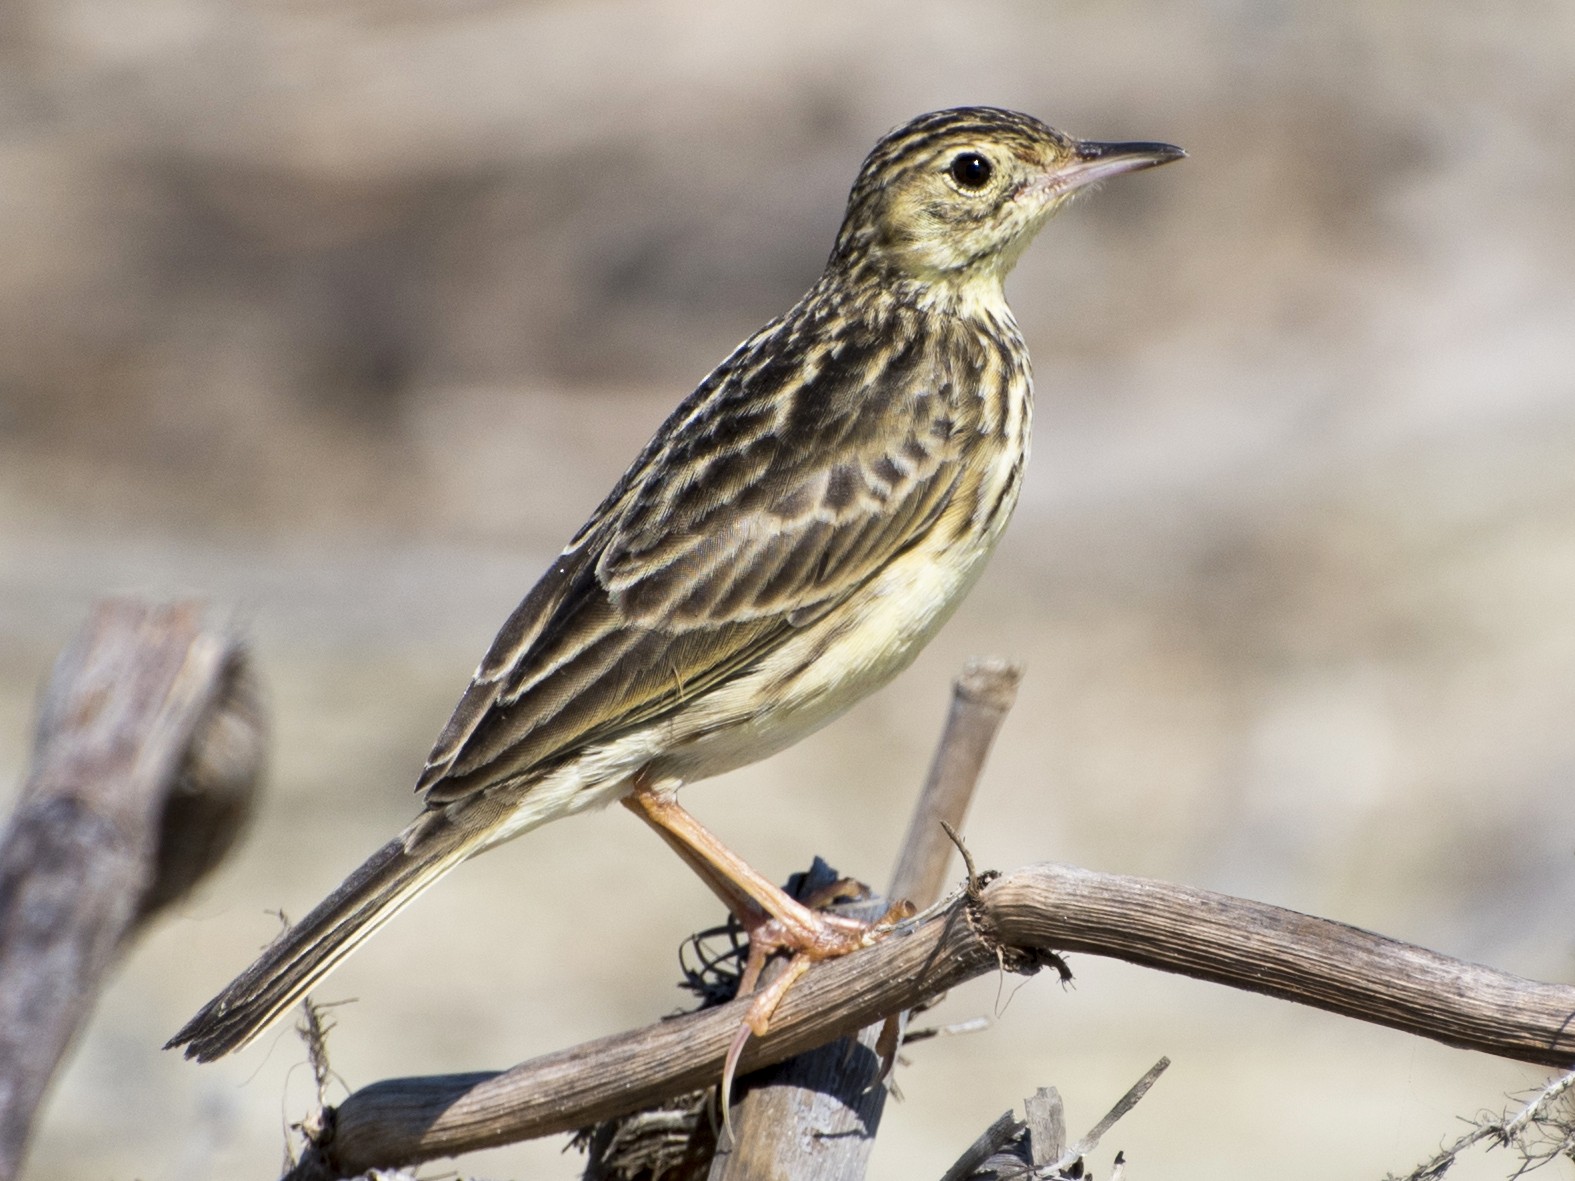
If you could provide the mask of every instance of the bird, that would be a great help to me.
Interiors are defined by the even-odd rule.
[[[907,667],[975,583],[1016,505],[1028,455],[1033,398],[1028,350],[1004,295],[1004,279],[1048,218],[1099,181],[1183,158],[1170,143],[1080,141],[1027,114],[981,105],[925,113],[881,137],[860,168],[822,276],[791,309],[746,339],[681,403],[505,622],[469,682],[418,777],[421,813],[208,1003],[166,1045],[205,1062],[249,1044],[404,906],[464,860],[565,815],[620,801],[655,830],[739,918],[751,941],[741,992],[752,992],[767,954],[791,952],[790,970],[756,996],[739,1036],[765,1032],[777,1001],[811,963],[853,952],[883,936],[896,919],[864,923],[808,909],[744,862],[676,801],[678,787],[760,760],[820,728]]]

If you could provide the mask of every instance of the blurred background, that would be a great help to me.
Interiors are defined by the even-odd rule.
[[[1541,979],[1575,976],[1575,352],[1575,7],[1553,3],[1303,6],[1252,1],[1134,6],[1013,0],[766,4],[718,0],[366,0],[329,5],[201,0],[18,0],[0,10],[0,781],[8,797],[23,772],[34,688],[101,591],[198,592],[237,614],[269,689],[276,728],[269,795],[248,842],[216,879],[135,948],[62,1076],[32,1151],[32,1178],[269,1177],[312,1089],[295,1036],[275,1030],[242,1056],[200,1069],[157,1047],[277,930],[272,908],[299,916],[416,810],[409,790],[422,758],[497,625],[668,410],[742,337],[789,305],[819,272],[860,159],[880,133],[920,111],[967,102],[1020,107],[1084,137],[1166,139],[1190,150],[1184,164],[1115,182],[1050,225],[1009,286],[1037,365],[1038,437],[1024,502],[991,569],[948,629],[898,683],[822,734],[765,764],[689,790],[688,805],[779,880],[819,852],[845,872],[884,882],[963,659],[975,653],[1013,656],[1029,669],[967,829],[980,863],[1006,868],[1045,858],[1221,889],[1343,920]],[[1076,956],[1077,984],[984,980],[951,995],[939,1019],[992,1015],[992,1030],[913,1047],[873,1157],[878,1179],[936,1177],[998,1113],[1042,1085],[1058,1085],[1081,1132],[1162,1053],[1176,1064],[1092,1163],[1125,1149],[1131,1177],[1373,1177],[1410,1168],[1472,1115],[1544,1074],[1224,989]],[[566,820],[462,869],[368,945],[317,994],[339,1000],[332,1064],[352,1088],[389,1075],[500,1067],[672,1011],[678,943],[718,908],[668,850],[621,812]],[[580,1166],[559,1139],[466,1159],[467,1174],[569,1179]],[[1457,1177],[1504,1177],[1503,1156]]]

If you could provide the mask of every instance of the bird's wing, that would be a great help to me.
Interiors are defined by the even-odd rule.
[[[809,365],[769,329],[741,347],[671,417],[600,509],[504,625],[430,757],[420,784],[430,806],[446,804],[497,783],[515,780],[578,748],[659,716],[733,675],[858,588],[941,519],[957,477],[951,385],[921,342],[849,341]]]

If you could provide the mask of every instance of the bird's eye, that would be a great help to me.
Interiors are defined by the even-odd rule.
[[[993,173],[993,166],[986,157],[976,152],[965,152],[956,156],[951,163],[949,171],[953,179],[962,187],[968,189],[978,189],[987,184]]]

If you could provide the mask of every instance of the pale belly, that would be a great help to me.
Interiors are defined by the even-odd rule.
[[[558,817],[606,805],[627,794],[637,773],[650,785],[670,787],[720,774],[765,758],[821,728],[904,670],[956,609],[983,570],[1016,500],[1016,469],[1003,466],[997,517],[969,543],[931,542],[899,556],[859,592],[773,650],[754,668],[696,697],[683,708],[606,743],[586,748],[577,758],[552,770],[524,793],[511,816],[495,829],[483,847],[491,847]],[[936,528],[931,537],[951,532]]]
[[[611,803],[628,792],[632,775],[643,771],[650,784],[673,786],[723,773],[769,756],[817,730],[900,673],[951,615],[981,573],[997,538],[992,534],[964,553],[961,546],[940,552],[921,547],[896,560],[860,593],[777,649],[752,671],[695,699],[686,710],[587,751],[543,778],[523,796],[513,815],[493,832],[485,847],[493,846],[558,817]]]
[[[967,552],[939,552],[921,547],[899,558],[853,598],[771,654],[756,670],[711,692],[666,724],[664,750],[650,766],[656,776],[682,782],[715,775],[764,758],[814,732],[904,671],[954,611],[982,571],[996,538],[990,537]]]

